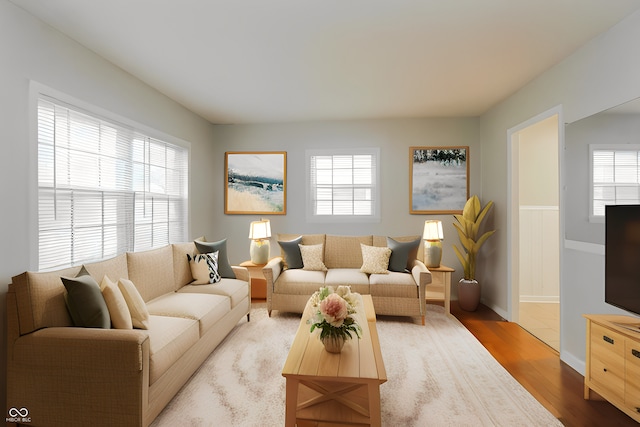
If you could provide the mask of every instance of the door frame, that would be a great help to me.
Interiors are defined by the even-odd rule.
[[[508,306],[507,310],[508,320],[514,322],[519,322],[519,258],[520,254],[519,247],[520,242],[519,229],[520,224],[519,217],[519,132],[542,121],[557,115],[558,119],[558,159],[559,233],[558,237],[559,251],[559,297],[562,311],[563,291],[562,281],[563,257],[563,237],[565,233],[564,214],[564,200],[563,191],[565,182],[563,172],[565,144],[564,137],[564,121],[562,105],[558,105],[507,130],[507,202],[508,206],[507,213],[507,269],[508,291]],[[562,316],[560,316],[560,329],[562,332]]]

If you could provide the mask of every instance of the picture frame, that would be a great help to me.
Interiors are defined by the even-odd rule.
[[[286,187],[287,153],[283,151],[249,151],[245,152],[233,151],[225,153],[225,176],[224,185],[225,205],[224,210],[225,214],[286,215]]]
[[[409,156],[409,189],[410,197],[409,204],[410,214],[461,214],[469,195],[469,146],[437,146],[435,147],[410,147]]]

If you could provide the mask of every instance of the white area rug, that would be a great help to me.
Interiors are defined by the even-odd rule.
[[[427,327],[411,323],[409,319],[379,318],[377,324],[388,381],[381,385],[382,419],[384,426],[563,426],[560,422],[538,402],[505,370],[457,319],[445,316],[441,306],[428,305]],[[197,426],[284,426],[285,382],[281,372],[300,319],[299,315],[275,313],[270,319],[264,308],[252,309],[251,322],[242,321],[213,353],[153,423],[152,427]]]

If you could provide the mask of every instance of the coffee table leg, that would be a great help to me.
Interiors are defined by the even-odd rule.
[[[381,408],[380,397],[379,384],[371,382],[368,386],[369,403],[370,421],[372,427],[377,427],[381,426]]]
[[[286,400],[285,423],[285,427],[295,427],[296,423],[297,402],[298,388],[299,383],[297,379],[286,377]]]

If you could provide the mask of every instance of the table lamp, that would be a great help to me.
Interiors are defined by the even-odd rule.
[[[429,268],[436,268],[440,266],[442,255],[442,245],[441,241],[443,238],[443,233],[442,222],[439,220],[427,220],[424,225],[423,240],[425,241],[424,252],[425,265]]]
[[[270,243],[269,239],[271,236],[270,221],[267,219],[262,219],[260,220],[251,222],[249,237],[251,239],[250,252],[251,262],[255,264],[267,264],[270,254]]]

